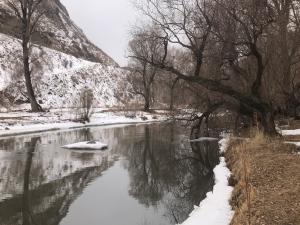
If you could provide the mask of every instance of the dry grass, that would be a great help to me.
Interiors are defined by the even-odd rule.
[[[294,145],[286,145],[282,139],[272,139],[265,137],[261,132],[252,132],[252,136],[249,140],[241,141],[232,141],[226,155],[228,162],[233,174],[231,182],[235,187],[231,203],[235,210],[235,215],[231,224],[232,225],[300,225],[300,156],[295,154],[296,149]]]

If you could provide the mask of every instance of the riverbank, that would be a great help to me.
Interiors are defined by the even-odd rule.
[[[50,131],[73,129],[96,126],[115,125],[122,125],[155,122],[167,121],[170,118],[166,112],[162,111],[156,111],[152,113],[147,113],[139,111],[109,111],[99,110],[95,111],[91,117],[89,122],[82,123],[77,121],[75,113],[70,110],[52,110],[52,111],[40,113],[31,113],[23,111],[18,111],[6,113],[0,113],[0,137],[5,137]]]
[[[231,200],[231,204],[235,212],[231,225],[300,225],[300,219],[300,156],[297,147],[298,141],[300,144],[300,134],[297,130],[283,131],[283,134],[290,135],[283,138],[273,139],[266,138],[263,134],[259,133],[254,134],[250,139],[240,140],[232,140],[226,153],[227,162],[232,174],[230,182],[234,187],[233,195]],[[289,145],[287,142],[293,142]]]
[[[205,222],[205,225],[229,225],[234,213],[229,203],[232,194],[233,188],[229,185],[228,181],[231,175],[231,173],[227,167],[225,159],[222,155],[220,158],[220,163],[214,168],[215,184],[212,191],[207,194],[205,199],[200,203],[199,207],[195,207],[195,208],[186,221],[180,225],[197,225],[200,223]],[[219,141],[220,150],[220,154],[223,155],[227,151],[228,145],[230,139],[228,135]]]

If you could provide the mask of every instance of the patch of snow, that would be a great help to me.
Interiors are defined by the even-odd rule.
[[[219,141],[220,149],[220,153],[225,153],[228,148],[230,139],[229,136],[230,135],[223,135],[223,138]]]
[[[196,142],[211,141],[217,141],[218,139],[217,138],[207,137],[200,137],[202,138],[191,140],[189,141],[192,142]]]
[[[214,170],[215,178],[215,185],[212,192],[207,193],[207,197],[201,202],[199,207],[195,207],[194,211],[191,213],[189,218],[184,222],[180,225],[198,225],[200,224],[205,225],[229,225],[232,219],[234,213],[229,203],[233,189],[233,188],[228,185],[228,180],[231,175],[230,171],[226,165],[225,158],[221,156],[220,160],[220,164],[216,166]],[[225,152],[228,146],[229,139],[228,137],[222,139],[219,143],[221,152]]]
[[[283,130],[281,131],[282,135],[286,136],[289,135],[300,135],[300,129],[297,129],[293,130]]]
[[[80,142],[72,144],[67,144],[69,145],[62,146],[62,148],[78,150],[100,150],[107,149],[108,147],[108,145],[97,141],[93,142],[94,141],[90,142]]]

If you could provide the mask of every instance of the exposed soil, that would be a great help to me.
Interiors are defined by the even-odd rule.
[[[233,176],[231,182],[235,187],[231,203],[235,210],[235,214],[231,225],[300,225],[300,157],[294,145],[285,144],[283,139],[268,139],[259,134],[249,140],[241,141],[233,141],[230,146],[227,153],[228,164],[233,172]]]

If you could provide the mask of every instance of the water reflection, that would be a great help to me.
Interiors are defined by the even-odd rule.
[[[83,190],[93,185],[93,181],[100,179],[104,171],[110,172],[109,168],[113,168],[117,160],[123,166],[118,169],[127,171],[129,187],[123,186],[128,189],[128,195],[137,200],[141,209],[146,210],[154,207],[155,217],[161,217],[164,225],[179,223],[186,219],[194,205],[198,205],[201,200],[205,198],[207,192],[211,190],[214,183],[213,169],[218,163],[218,143],[210,141],[190,144],[186,139],[184,132],[175,124],[155,124],[147,125],[108,128],[94,128],[58,133],[50,133],[35,137],[22,137],[0,140],[0,198],[0,225],[59,225],[64,217],[81,217],[70,211],[70,207],[79,196],[84,197]],[[109,143],[109,148],[107,152],[87,153],[82,153],[61,149],[63,144],[95,139]],[[108,224],[117,224],[114,217]],[[117,180],[108,185],[118,185]],[[118,207],[118,199],[110,199],[115,202]],[[135,217],[134,213],[127,217]],[[122,223],[126,225],[126,217]]]
[[[32,163],[33,154],[34,154],[36,148],[37,142],[41,139],[38,137],[34,138],[32,138],[30,142],[27,144],[29,144],[28,149],[27,156],[25,164],[24,181],[23,187],[22,206],[22,213],[23,225],[30,225],[34,224],[33,221],[33,217],[30,209],[30,205],[29,201],[30,199],[29,192],[30,174]]]
[[[147,206],[157,206],[162,204],[166,210],[165,214],[170,220],[171,224],[179,223],[185,220],[192,210],[194,205],[198,205],[201,200],[205,198],[207,192],[211,191],[214,181],[213,168],[219,163],[218,148],[218,143],[205,141],[200,143],[195,143],[191,146],[183,140],[178,138],[180,134],[174,124],[165,127],[159,126],[144,126],[144,137],[139,140],[135,141],[135,145],[127,152],[128,166],[127,168],[129,172],[131,180],[129,193],[141,203]]]

